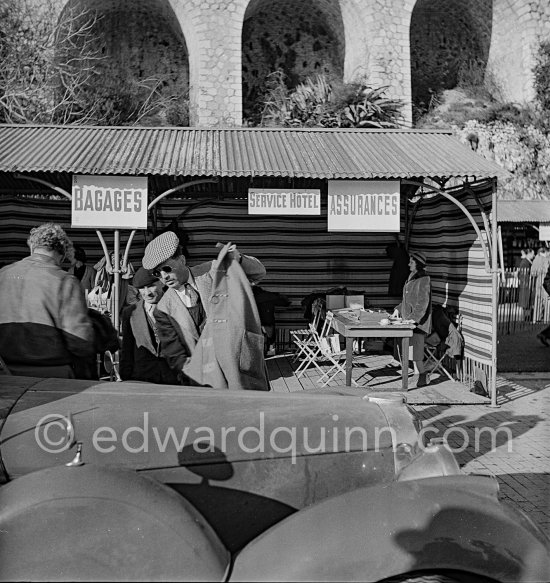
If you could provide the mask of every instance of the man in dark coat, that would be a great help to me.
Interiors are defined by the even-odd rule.
[[[276,329],[275,306],[286,307],[290,305],[290,300],[284,295],[264,289],[258,285],[254,285],[252,289],[256,302],[265,340],[264,349],[264,355],[274,355],[274,345],[276,338]]]
[[[122,380],[135,380],[163,384],[178,384],[177,374],[168,365],[165,359],[160,356],[160,345],[154,313],[155,308],[163,294],[163,284],[143,268],[139,268],[134,277],[133,286],[139,290],[140,298],[138,302],[127,307],[122,314],[122,330],[123,338],[120,362],[120,372]]]

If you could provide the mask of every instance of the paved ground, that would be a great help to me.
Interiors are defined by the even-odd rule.
[[[499,335],[498,357],[499,395],[497,409],[486,405],[450,405],[414,406],[425,422],[442,432],[453,430],[448,434],[453,448],[462,448],[467,435],[468,447],[461,453],[456,450],[458,461],[467,473],[494,474],[497,478],[501,488],[500,494],[502,499],[523,510],[550,536],[550,348],[544,347],[535,336],[545,325],[537,325],[525,330],[506,335]],[[493,432],[479,433],[480,428],[491,428]],[[476,445],[476,430],[480,436]]]
[[[423,419],[423,423],[431,425],[443,435],[446,431],[451,445],[463,470],[468,473],[479,474],[492,474],[499,480],[501,499],[524,511],[550,536],[550,423],[550,367],[546,365],[546,359],[550,360],[550,348],[538,351],[540,355],[537,366],[530,350],[520,345],[516,352],[520,356],[525,351],[529,355],[532,368],[546,369],[546,372],[516,373],[499,373],[499,391],[498,408],[493,408],[487,405],[449,405],[413,406]],[[507,368],[521,368],[521,362],[509,363]]]
[[[497,357],[499,373],[512,372],[547,372],[550,377],[550,348],[542,345],[536,336],[546,325],[542,324],[538,324],[521,331],[510,334],[500,334],[498,338],[498,346]]]
[[[327,361],[321,362],[307,368],[298,374],[296,373],[298,366],[302,366],[302,361],[294,362],[291,354],[279,354],[266,359],[269,380],[272,390],[276,392],[287,392],[315,390],[325,386],[341,388],[345,382],[345,372],[338,372],[328,384],[320,383],[323,379],[323,374],[330,370],[332,365]],[[401,366],[390,354],[370,349],[354,357],[352,376],[357,385],[353,388],[354,392],[361,391],[366,393],[398,391],[402,388]],[[417,388],[418,375],[410,368],[408,379],[410,390],[407,394],[407,401],[411,404],[482,404],[490,402],[489,398],[472,393],[468,385],[451,380],[438,371],[430,373],[430,386]],[[341,362],[344,369],[344,357]]]

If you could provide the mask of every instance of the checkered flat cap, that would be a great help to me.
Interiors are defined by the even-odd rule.
[[[158,236],[149,243],[146,247],[142,263],[143,267],[148,270],[152,270],[163,263],[174,255],[179,245],[179,240],[175,233],[171,231],[168,231]]]

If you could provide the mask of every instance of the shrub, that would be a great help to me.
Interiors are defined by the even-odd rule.
[[[267,90],[262,100],[263,107],[259,124],[265,126],[308,127],[361,127],[365,128],[398,127],[401,120],[402,101],[385,97],[388,87],[373,88],[361,83],[342,83],[335,81],[331,82],[323,75],[317,75],[313,78],[308,78],[292,90],[288,89],[283,71],[276,71],[268,76],[266,83]]]
[[[536,61],[533,71],[534,77],[534,87],[536,96],[536,100],[542,109],[548,111],[550,108],[550,41],[545,41],[540,43],[535,59]]]

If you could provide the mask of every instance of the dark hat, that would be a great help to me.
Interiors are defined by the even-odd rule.
[[[74,244],[74,257],[75,259],[84,263],[86,262],[87,258],[85,250],[79,245]]]
[[[153,285],[159,279],[154,276],[147,270],[142,267],[140,267],[135,274],[133,278],[132,285],[137,289],[148,286]]]
[[[427,265],[427,259],[425,253],[424,253],[420,251],[411,251],[413,252],[409,252],[409,256],[419,262],[423,265]]]
[[[146,247],[142,262],[143,268],[150,270],[154,269],[173,256],[176,252],[180,244],[179,240],[176,234],[170,231],[168,231],[158,236],[149,243]]]

